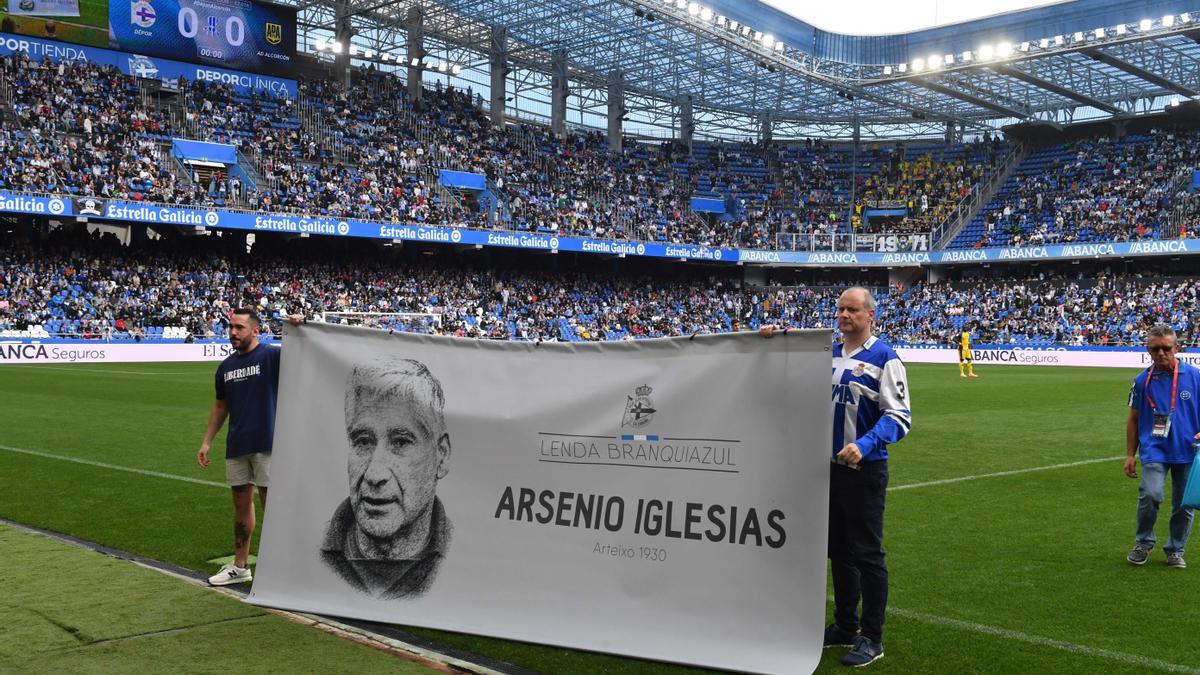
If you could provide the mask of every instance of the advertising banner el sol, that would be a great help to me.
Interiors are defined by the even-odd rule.
[[[267,513],[251,603],[278,608],[445,629],[683,663],[756,672],[811,672],[819,661],[824,620],[828,482],[830,344],[828,330],[795,331],[768,341],[748,333],[623,342],[540,344],[458,339],[311,323],[286,331],[272,471],[272,507]]]

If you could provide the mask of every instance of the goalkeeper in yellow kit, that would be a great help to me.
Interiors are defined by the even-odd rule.
[[[973,359],[970,344],[970,331],[964,331],[951,343],[958,348],[960,376],[964,378],[969,377],[973,378],[978,377],[973,371]]]

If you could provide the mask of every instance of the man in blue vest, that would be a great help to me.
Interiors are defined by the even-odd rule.
[[[1152,365],[1134,378],[1128,401],[1130,411],[1127,423],[1127,456],[1123,469],[1130,478],[1137,478],[1137,456],[1142,460],[1142,474],[1139,491],[1135,545],[1126,558],[1134,565],[1144,565],[1157,542],[1154,530],[1160,505],[1164,500],[1166,476],[1170,474],[1172,481],[1172,511],[1169,523],[1169,537],[1163,548],[1168,567],[1186,569],[1184,551],[1193,524],[1193,511],[1182,507],[1183,496],[1200,437],[1200,370],[1177,359],[1179,348],[1175,331],[1168,325],[1156,325],[1148,331],[1146,342]]]

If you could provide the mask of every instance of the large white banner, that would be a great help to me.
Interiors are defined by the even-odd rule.
[[[421,336],[311,323],[289,331],[284,344],[271,490],[251,602],[271,607],[444,629],[712,667],[761,672],[812,672],[820,659],[825,600],[830,419],[828,330],[793,331],[766,341],[753,333],[612,343],[536,344]]]

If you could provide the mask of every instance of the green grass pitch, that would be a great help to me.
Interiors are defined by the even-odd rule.
[[[885,658],[870,668],[877,672],[1200,672],[1200,642],[1193,637],[1200,620],[1200,553],[1189,570],[1167,569],[1161,550],[1141,569],[1123,561],[1132,541],[1137,485],[1121,473],[1126,395],[1134,370],[980,367],[978,380],[959,379],[956,366],[909,366],[915,423],[910,437],[893,447],[886,538],[892,580]],[[92,364],[73,366],[0,366],[0,517],[53,530],[195,569],[209,570],[207,560],[229,555],[231,507],[227,491],[218,486],[65,461],[62,457],[220,483],[221,471],[198,469],[193,458],[210,405],[214,364]],[[545,672],[675,672],[674,666],[414,628],[427,638]],[[840,650],[827,650],[819,672],[840,672]],[[1163,539],[1165,513],[1158,525]]]

